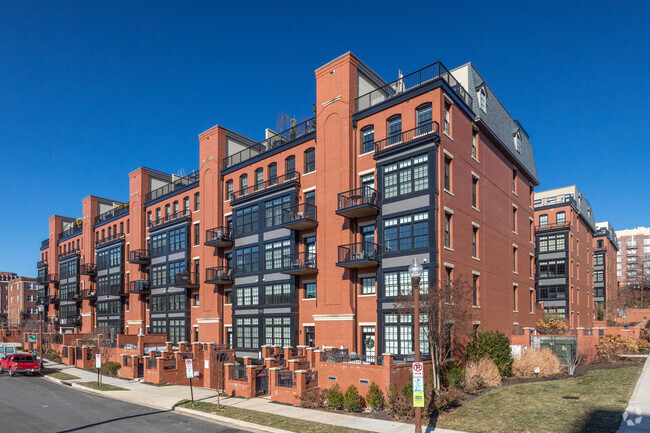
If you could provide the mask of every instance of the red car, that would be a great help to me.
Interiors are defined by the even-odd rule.
[[[13,376],[17,373],[28,373],[32,375],[36,375],[40,373],[40,364],[31,354],[12,354],[0,359],[0,372],[9,371],[9,375]]]

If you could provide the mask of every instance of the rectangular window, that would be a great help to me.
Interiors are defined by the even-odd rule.
[[[264,248],[265,250],[265,270],[282,269],[290,268],[290,249],[291,243],[289,239],[285,240],[265,244]]]
[[[594,266],[602,266],[604,263],[604,255],[602,254],[594,254]]]
[[[364,277],[366,278],[361,278],[361,293],[362,295],[366,295],[375,294],[376,286],[376,278],[374,277]]]
[[[517,209],[515,208],[513,208],[513,214],[512,225],[512,229],[514,233],[517,233]]]
[[[259,259],[258,250],[258,246],[253,246],[242,248],[236,250],[236,273],[249,273],[258,272],[258,265]]]
[[[163,255],[166,253],[167,235],[166,233],[151,236],[151,253],[152,257]]]
[[[176,279],[176,275],[181,274],[186,272],[186,263],[183,261],[179,262],[168,263],[168,280],[170,284],[175,284]]]
[[[478,306],[479,304],[479,291],[478,284],[479,276],[475,275],[473,275],[473,306]]]
[[[416,116],[417,130],[416,135],[420,135],[427,134],[432,131],[432,107],[431,103],[421,107],[416,110]]]
[[[604,280],[604,271],[600,270],[594,272],[594,282],[603,282]]]
[[[565,250],[566,248],[565,241],[566,243],[566,236],[563,234],[559,234],[557,235],[552,235],[540,236],[538,239],[538,244],[539,252],[549,252]]]
[[[558,260],[538,261],[539,277],[547,277],[566,276],[566,260],[562,259],[563,260]]]
[[[478,258],[478,228],[473,226],[472,250],[472,255],[474,258]]]
[[[265,212],[264,227],[268,228],[281,225],[284,220],[289,216],[289,212],[291,208],[290,196],[289,195],[265,202]]]
[[[237,348],[259,349],[259,321],[257,317],[252,318],[248,317],[246,318],[237,318],[235,322],[235,327]]]
[[[258,205],[254,205],[246,208],[237,210],[235,213],[235,235],[249,234],[257,232],[259,227],[259,209]]]
[[[472,179],[472,205],[474,208],[478,208],[478,179],[474,177]]]
[[[451,126],[450,125],[451,121],[450,117],[451,105],[452,104],[446,103],[444,105],[444,111],[445,109],[444,116],[444,133],[448,135],[452,134],[451,133],[450,130]]]
[[[517,286],[513,286],[513,311],[518,311],[518,307],[517,290]]]
[[[309,283],[305,283],[305,298],[316,298],[316,282],[311,282]]]
[[[548,215],[540,215],[539,218],[539,227],[542,228],[546,228],[548,225]]]
[[[401,139],[402,125],[402,120],[400,116],[396,116],[388,120],[387,124],[388,138],[388,145],[396,144],[401,142],[402,138]]]
[[[198,223],[196,224],[194,224],[194,246],[196,246],[200,245],[200,224]]]
[[[277,163],[273,163],[268,166],[268,182],[270,186],[272,186],[277,184]]]
[[[477,153],[478,137],[478,133],[475,131],[473,131],[472,138],[472,145],[471,154],[474,159],[477,159]]]
[[[169,311],[186,311],[186,294],[169,294]]]
[[[452,229],[452,214],[449,213],[445,213],[445,220],[444,233],[445,237],[444,242],[444,246],[451,249],[452,245],[451,239],[452,235],[451,231]]]
[[[182,228],[175,229],[170,231],[168,237],[169,235],[169,252],[181,251],[186,249],[186,227],[180,227]]]
[[[287,179],[292,179],[295,175],[295,157],[291,156],[292,157],[288,157],[285,161],[285,170]]]
[[[266,305],[282,304],[286,304],[291,302],[291,287],[289,283],[282,283],[280,284],[274,284],[265,286],[264,290],[264,294],[265,298],[264,301]]]
[[[517,181],[516,183],[517,177],[517,170],[515,169],[513,169],[512,186],[512,191],[513,193],[517,193]]]
[[[388,272],[384,273],[384,297],[396,297],[400,295],[410,295],[412,290],[411,283],[411,278],[408,271],[401,271],[399,272]],[[424,269],[419,286],[419,291],[422,293],[428,293],[428,269]]]
[[[238,287],[235,289],[236,293],[236,306],[259,305],[259,287]]]
[[[415,157],[402,160],[388,165],[383,168],[384,176],[384,197],[388,199],[403,195],[426,190],[429,186],[428,165],[428,155],[421,155]]]
[[[263,177],[263,169],[259,168],[261,169],[256,170],[255,173],[255,191],[258,191],[262,189],[264,180]]]
[[[566,297],[566,290],[565,286],[540,286],[538,290],[539,290],[539,299],[562,299]]]
[[[517,273],[518,269],[517,267],[518,263],[517,256],[517,247],[513,247],[513,256],[512,260],[513,264],[513,272],[516,273]]]
[[[429,235],[428,212],[388,219],[384,221],[385,230],[384,231],[384,244],[386,252],[391,252],[408,250],[418,248],[426,248],[429,244]]]
[[[374,151],[374,127],[367,127],[361,131],[362,137],[361,153],[363,154]]]
[[[446,156],[445,155],[444,162],[444,189],[450,192],[451,192],[451,169],[452,159]]]
[[[152,286],[155,287],[159,286],[163,286],[167,284],[167,274],[166,265],[156,265],[151,267]]]
[[[265,344],[270,345],[278,345],[282,347],[287,347],[291,346],[291,322],[290,317],[266,317],[264,320],[264,326]]]
[[[315,149],[312,148],[305,151],[305,173],[310,173],[315,171],[316,170],[315,155]]]
[[[199,211],[200,209],[200,197],[198,192],[196,192],[194,198],[194,209],[195,211]]]
[[[566,222],[566,216],[565,212],[558,212],[556,215],[556,224],[559,225],[564,225]]]
[[[230,180],[226,182],[226,200],[232,200],[234,197],[233,185],[233,181],[231,180]]]

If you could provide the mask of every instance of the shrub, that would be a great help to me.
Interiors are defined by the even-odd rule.
[[[108,361],[102,365],[102,373],[107,375],[110,376],[117,376],[118,373],[121,368],[121,366],[118,362]]]
[[[333,385],[327,392],[327,398],[326,396],[328,406],[337,409],[343,408],[343,401],[344,397],[342,393],[338,384]]]
[[[372,382],[366,395],[365,399],[369,407],[374,410],[378,410],[382,408],[384,403],[384,395],[375,382]]]
[[[463,394],[461,390],[453,387],[447,387],[449,388],[444,388],[437,392],[435,398],[433,402],[433,409],[438,413],[454,408],[459,406],[463,398]]]
[[[445,382],[447,386],[459,389],[461,388],[465,379],[465,371],[460,367],[456,365],[452,365],[447,371],[445,375]]]
[[[361,407],[361,397],[359,394],[358,390],[354,385],[350,385],[346,391],[343,400],[343,404],[346,410],[350,412],[358,412]]]
[[[543,348],[542,350],[537,350],[529,349],[525,351],[519,359],[515,359],[513,365],[513,375],[516,377],[535,377],[536,375],[534,371],[536,367],[539,367],[539,376],[543,377],[550,376],[560,373],[561,367],[560,361],[553,351],[547,348]]]
[[[643,328],[641,328],[640,333],[640,337],[638,337],[642,340],[645,340],[646,342],[650,342],[650,330],[647,326]],[[650,322],[647,323],[650,324]]]
[[[499,332],[486,331],[478,334],[475,339],[469,342],[467,346],[467,355],[470,361],[479,361],[481,358],[488,357],[494,361],[502,377],[508,377],[512,376],[512,366],[513,360],[510,348],[510,342],[507,336]]]
[[[414,416],[414,410],[412,402],[412,387],[411,378],[409,381],[400,391],[395,383],[390,386],[388,391],[387,406],[388,410],[392,413],[395,418],[410,418]]]
[[[45,353],[44,351],[43,358],[44,358],[57,363],[61,363],[62,359],[58,352],[50,348],[49,347]]]
[[[598,304],[597,309],[597,320],[599,321],[603,321],[605,318],[605,311],[602,305]]]
[[[477,361],[472,361],[467,364],[465,371],[465,385],[468,392],[473,392],[481,388],[488,387],[501,387],[501,375],[498,368],[492,359],[486,357],[480,359]]]
[[[327,391],[319,388],[311,388],[306,390],[300,398],[300,403],[302,407],[308,408],[312,408],[316,409],[325,407],[325,404],[327,395]]]
[[[568,326],[563,318],[550,314],[546,314],[536,325],[537,330],[543,333],[550,333],[555,332],[564,331],[568,330]]]
[[[617,335],[607,334],[602,336],[596,348],[599,354],[604,361],[614,362],[618,361],[620,354],[627,353],[634,353],[638,352],[638,343],[633,339]]]
[[[52,342],[55,344],[59,344],[63,343],[63,336],[60,334],[55,334],[53,337]]]

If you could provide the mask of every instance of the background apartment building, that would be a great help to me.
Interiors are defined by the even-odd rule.
[[[596,231],[592,208],[575,185],[536,193],[534,201],[536,226],[537,272],[535,277],[539,301],[544,303],[544,310],[548,313],[566,317],[571,328],[591,328],[594,319],[593,252],[594,235]]]
[[[618,296],[618,283],[616,270],[617,258],[619,247],[616,233],[609,222],[596,223],[596,231],[593,238],[593,265],[594,299],[597,305],[599,305],[605,310],[607,306],[607,301],[614,299]]]
[[[17,277],[16,273],[6,272],[0,272],[0,326],[6,325],[8,312],[7,308],[8,300],[8,287],[9,281]]]
[[[616,232],[619,248],[617,258],[617,276],[620,286],[621,291],[627,294],[638,298],[646,304],[648,301],[648,292],[650,289],[650,228],[639,227],[632,229],[620,230]]]
[[[407,268],[415,256],[425,265],[423,284],[432,285],[464,279],[472,293],[472,318],[476,329],[497,329],[507,332],[517,327],[532,327],[540,317],[535,295],[533,189],[538,182],[531,144],[525,131],[509,114],[470,63],[449,72],[440,62],[388,83],[349,52],[316,70],[316,116],[278,132],[266,130],[265,139],[257,142],[218,125],[199,135],[200,157],[199,170],[186,176],[170,175],[142,167],[129,174],[128,202],[89,197],[83,200],[81,218],[50,217],[50,237],[43,242],[39,274],[52,323],[62,331],[90,332],[98,326],[119,333],[168,334],[170,341],[212,341],[236,347],[238,355],[258,356],[261,344],[346,347],[369,356],[386,352],[404,355],[413,351],[413,316],[396,309],[397,294],[410,290]]]
[[[7,323],[9,327],[17,327],[31,320],[38,320],[38,286],[36,283],[36,279],[19,276],[17,276],[9,281],[7,288],[8,299],[7,304]]]

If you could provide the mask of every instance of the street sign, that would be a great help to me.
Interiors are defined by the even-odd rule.
[[[95,361],[95,367],[98,369],[102,368],[101,367],[101,354],[96,354]]]
[[[29,340],[27,340],[31,343],[36,343],[37,341],[37,336],[35,335],[29,335]]]
[[[424,392],[424,378],[422,377],[413,377],[413,392]]]
[[[423,377],[423,370],[424,370],[422,362],[414,362],[412,365],[412,373],[413,377]]]
[[[413,392],[413,406],[416,407],[423,408],[424,406],[424,392]]]
[[[192,359],[186,359],[185,362],[186,372],[186,376],[187,378],[191,378],[194,377],[194,373],[193,368]]]

